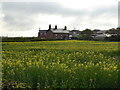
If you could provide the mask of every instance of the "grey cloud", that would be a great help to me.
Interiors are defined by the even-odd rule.
[[[35,2],[30,3],[26,2],[23,2],[25,3],[21,2],[17,3],[13,2],[8,2],[10,3],[3,3],[3,10],[12,11],[17,12],[15,11],[19,12],[18,11],[21,13],[26,13],[26,15],[30,15],[39,13],[54,14],[58,14],[70,16],[76,16],[88,14],[88,15],[90,14],[94,15],[93,16],[102,14],[103,13],[115,13],[117,12],[116,7],[111,6],[107,7],[108,6],[101,7],[103,6],[94,8],[94,10],[92,11],[82,9],[84,10],[76,10],[68,8],[66,8],[60,5],[59,3],[55,2],[39,2],[41,3]]]
[[[120,26],[120,2],[119,0],[118,7],[118,26]]]
[[[6,2],[2,4],[2,8],[5,15],[4,20],[11,29],[14,28],[13,30],[26,30],[24,29],[28,30],[32,28],[34,23],[35,23],[34,18],[38,18],[33,16],[37,14],[59,15],[60,15],[64,17],[69,17],[74,16],[72,17],[80,18],[76,21],[73,21],[75,25],[78,22],[80,22],[79,20],[84,17],[87,16],[89,17],[89,20],[91,20],[100,16],[104,14],[111,15],[116,15],[117,12],[116,7],[111,6],[107,7],[108,6],[104,7],[98,7],[93,9],[93,11],[90,11],[85,9],[73,10],[75,9],[66,8],[60,5],[59,3],[55,2],[31,2],[33,3],[27,2],[21,2],[17,3],[13,2]],[[82,21],[85,19],[81,20],[81,24],[82,22]],[[106,16],[105,18],[107,18]]]
[[[54,14],[70,15],[76,15],[83,14],[87,11],[81,10],[75,10],[67,8],[64,7],[59,4],[60,3],[54,2],[43,2],[37,3],[39,2],[35,3],[37,2],[27,3],[21,3],[23,2],[17,3],[12,3],[14,2],[10,3],[11,2],[7,3],[3,3],[3,9],[9,11],[14,11],[14,12],[18,11],[22,13],[27,13],[25,14],[30,15],[39,13]]]
[[[111,15],[117,15],[117,10],[118,12],[117,6],[112,6],[111,4],[111,6],[97,7],[95,8],[93,12],[90,13],[90,16],[93,17],[100,16],[104,14],[106,14],[110,16]]]
[[[4,20],[7,24],[6,28],[7,27],[11,27],[11,30],[25,30],[26,27],[27,30],[32,29],[33,25],[34,22],[35,24],[34,18],[38,18],[33,16],[37,14],[46,14],[51,15],[49,14],[55,15],[70,16],[74,16],[82,14],[82,11],[78,12],[79,11],[73,11],[75,10],[65,8],[63,7],[59,4],[54,2],[55,3],[51,2],[53,3],[49,2],[51,3],[46,2],[34,3],[16,3],[11,2],[7,3],[3,3],[3,11],[5,15]]]

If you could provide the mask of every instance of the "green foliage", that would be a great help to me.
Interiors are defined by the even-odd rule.
[[[118,30],[114,28],[110,29],[105,33],[112,34],[118,34]]]
[[[81,34],[89,35],[93,34],[93,31],[89,29],[86,29],[82,31]]]
[[[79,39],[82,40],[93,40],[93,38],[91,36],[83,34],[80,35],[76,37]]]
[[[118,43],[116,42],[108,42],[92,41],[72,40],[66,40],[62,41],[50,41],[30,42],[3,42],[2,45],[2,64],[3,72],[2,70],[3,76],[3,87],[8,89],[15,88],[117,88],[118,86],[118,76],[119,68],[118,70],[119,63],[117,58],[120,53],[118,50]]]
[[[86,29],[80,32],[82,33],[76,37],[79,39],[82,40],[92,40],[94,39],[90,36],[93,34],[93,31],[89,29]]]
[[[37,37],[3,37],[2,40],[2,42],[25,42],[38,41],[57,41],[54,39],[41,39]]]
[[[120,35],[113,35],[110,37],[106,37],[105,40],[108,41],[115,41],[120,42]]]
[[[3,37],[2,40],[2,42],[22,42],[35,41],[40,41],[41,39],[37,37]]]

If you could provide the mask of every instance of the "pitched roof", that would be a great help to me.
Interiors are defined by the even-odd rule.
[[[52,30],[53,33],[69,33],[69,31],[65,30]]]
[[[78,33],[82,31],[76,30],[72,30],[69,32],[78,32]]]
[[[61,28],[57,28],[59,29],[52,29],[50,30],[54,33],[69,33],[69,30],[64,30]]]
[[[108,30],[101,30],[96,33],[104,33]]]
[[[69,33],[69,30],[65,30],[62,28],[54,29],[56,28],[51,28],[50,30],[54,33]],[[39,30],[39,32],[44,32],[44,33],[48,31],[49,30]]]
[[[49,30],[39,30],[39,32],[47,32]]]

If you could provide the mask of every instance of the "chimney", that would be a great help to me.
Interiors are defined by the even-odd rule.
[[[51,28],[51,24],[49,24],[49,31]]]
[[[65,25],[64,30],[67,30],[67,26],[66,27]]]
[[[55,29],[57,29],[57,25],[55,25]]]
[[[40,29],[39,27],[39,31],[40,33]]]

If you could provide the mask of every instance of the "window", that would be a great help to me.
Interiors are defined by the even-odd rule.
[[[46,33],[43,34],[46,35]]]
[[[55,36],[58,36],[56,33]]]
[[[76,34],[76,32],[73,32],[73,34]]]

